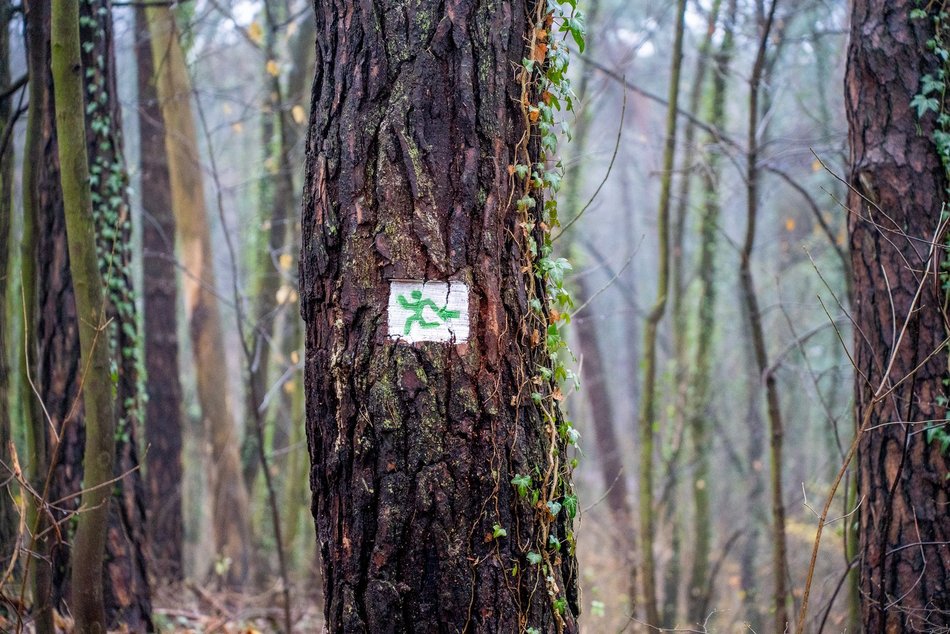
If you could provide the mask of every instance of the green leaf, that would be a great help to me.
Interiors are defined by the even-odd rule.
[[[531,551],[526,554],[527,561],[532,565],[536,565],[540,564],[543,560],[542,556],[538,553],[534,551]]]
[[[517,475],[510,481],[517,489],[519,497],[525,497],[532,484],[532,479],[530,475],[515,474]]]
[[[939,103],[937,99],[932,97],[926,97],[922,94],[917,94],[911,99],[910,106],[916,109],[918,118],[922,118],[928,111],[932,111],[936,112],[939,108]]]
[[[576,517],[577,511],[577,497],[574,495],[565,495],[563,501],[563,506],[568,515],[568,517],[572,519]]]

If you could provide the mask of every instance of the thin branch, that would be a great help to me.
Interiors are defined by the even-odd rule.
[[[552,243],[558,239],[574,225],[585,213],[600,193],[609,178],[616,160],[622,137],[624,126],[627,101],[627,94],[625,90],[624,94],[619,126],[616,137],[615,144],[609,164],[605,174],[592,196],[581,210],[565,225],[564,225],[559,233],[551,239]]]

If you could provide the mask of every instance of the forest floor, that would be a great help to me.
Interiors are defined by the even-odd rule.
[[[158,632],[164,632],[214,634],[262,634],[283,630],[282,593],[276,588],[257,594],[238,593],[202,587],[187,581],[184,585],[159,589],[156,593],[153,604],[153,618]],[[292,617],[294,622],[294,631],[302,633],[318,633],[323,631],[322,607],[315,593],[298,587],[293,603]]]

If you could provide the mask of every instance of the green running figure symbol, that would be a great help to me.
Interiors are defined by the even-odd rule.
[[[450,310],[446,307],[439,308],[435,302],[430,299],[422,300],[422,292],[418,290],[413,290],[410,294],[413,301],[409,302],[404,295],[398,295],[397,300],[404,309],[412,311],[413,314],[406,320],[404,334],[409,335],[413,324],[417,322],[421,328],[428,329],[434,328],[439,326],[441,322],[432,322],[426,321],[422,314],[424,309],[428,307],[444,322],[460,316],[460,311],[454,310]]]

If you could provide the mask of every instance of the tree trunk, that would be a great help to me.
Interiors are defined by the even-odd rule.
[[[145,353],[148,398],[145,414],[145,434],[148,447],[146,477],[149,507],[148,522],[153,570],[156,580],[171,582],[182,580],[183,521],[182,516],[182,391],[180,380],[177,323],[177,274],[175,268],[175,222],[172,208],[170,179],[165,148],[165,126],[155,87],[152,56],[145,7],[135,8],[135,48],[139,101],[139,132],[141,167],[143,282]]]
[[[278,31],[275,8],[266,3],[263,8],[265,19],[263,49],[266,64],[263,70],[268,86],[268,95],[262,109],[262,145],[265,150],[264,166],[272,166],[270,177],[261,180],[261,229],[266,229],[267,243],[258,251],[257,274],[251,343],[254,354],[249,369],[249,383],[247,391],[248,421],[257,419],[260,424],[271,421],[263,401],[269,387],[269,370],[274,346],[279,353],[280,347],[274,345],[275,326],[281,314],[292,309],[289,293],[285,295],[288,299],[281,300],[280,288],[287,283],[287,269],[282,266],[292,211],[296,206],[289,140],[291,121],[290,114],[285,105],[279,71],[272,71],[277,56],[275,47]],[[252,491],[260,464],[255,447],[257,434],[246,432],[242,449],[245,477],[248,489]],[[288,445],[287,427],[275,423],[272,427],[272,447],[283,449]]]
[[[149,5],[148,12],[154,67],[159,70],[156,82],[166,129],[165,141],[170,177],[173,209],[178,229],[184,268],[184,293],[197,377],[197,390],[203,418],[210,432],[212,449],[211,484],[216,549],[218,557],[230,561],[225,579],[231,585],[240,585],[247,580],[250,566],[249,501],[241,470],[239,435],[229,402],[226,374],[220,369],[226,355],[217,298],[208,216],[205,204],[200,157],[191,105],[192,91],[173,13],[168,6]]]
[[[0,329],[0,462],[0,562],[0,569],[5,571],[16,546],[18,516],[12,489],[13,480],[9,480],[10,472],[1,465],[11,465],[11,455],[8,447],[12,440],[11,425],[11,399],[8,361],[9,353],[6,322]],[[6,321],[7,294],[9,287],[10,246],[13,242],[11,228],[14,152],[12,142],[0,149],[0,313]],[[9,0],[0,0],[0,87],[10,86],[9,60],[10,56],[9,22],[12,15],[12,7]],[[0,99],[0,130],[12,124],[11,116],[14,93]]]
[[[616,434],[613,404],[608,387],[609,380],[600,346],[596,319],[589,314],[572,321],[583,366],[583,392],[589,407],[592,428],[597,449],[597,459],[608,506],[616,534],[624,537],[615,543],[627,565],[633,566],[635,545],[631,531],[633,519],[621,444]],[[561,192],[563,203],[561,214],[571,223],[584,211],[581,194],[591,128],[594,118],[595,102],[590,90],[590,83],[593,73],[587,61],[592,51],[588,45],[580,62],[580,81],[575,96],[583,109],[578,114],[571,141],[571,157],[564,176]],[[575,277],[575,304],[586,307],[594,296],[588,274]],[[599,27],[600,0],[588,0],[585,5],[588,30]],[[572,224],[559,246],[564,253],[572,253],[579,227]]]
[[[140,342],[132,266],[131,209],[128,198],[128,176],[125,164],[120,105],[118,97],[111,0],[84,0],[80,8],[84,96],[87,101],[85,121],[92,201],[100,276],[106,290],[109,348],[117,374],[115,405],[116,441],[114,475],[118,479],[109,518],[107,573],[111,582],[105,585],[105,600],[110,623],[122,623],[134,631],[151,627],[151,601],[146,559],[146,515],[145,492],[139,464],[138,434],[144,418],[144,381],[140,374]]]
[[[617,530],[629,533],[633,520],[628,494],[627,477],[623,462],[622,446],[614,428],[613,404],[608,391],[609,374],[598,346],[597,322],[589,316],[572,321],[578,341],[578,350],[583,359],[583,389],[589,403],[595,443],[597,447],[596,461],[599,467],[606,493],[606,499]],[[576,302],[583,306],[591,297],[588,277],[579,275],[576,279]],[[626,551],[634,545],[627,543],[622,545]]]
[[[778,0],[772,0],[768,12],[763,11],[763,2],[758,4],[759,43],[749,82],[750,91],[747,136],[747,161],[746,166],[747,210],[745,239],[741,249],[739,275],[741,283],[744,313],[749,325],[758,373],[765,388],[769,426],[771,471],[770,478],[772,499],[773,607],[776,633],[785,632],[789,626],[787,602],[788,598],[787,583],[788,570],[785,528],[785,513],[782,488],[784,428],[780,403],[774,373],[768,372],[769,364],[764,329],[751,267],[751,263],[759,211],[758,184],[760,173],[758,152],[759,130],[759,100],[763,73],[766,65],[766,54]]]
[[[545,381],[524,385],[548,359],[544,347],[533,344],[530,324],[541,321],[531,308],[537,278],[525,276],[525,211],[514,208],[512,174],[529,119],[522,109],[523,87],[511,68],[522,65],[546,4],[503,1],[492,5],[424,0],[409,8],[399,0],[369,4],[317,3],[318,60],[311,118],[302,224],[301,297],[306,329],[307,422],[315,516],[323,557],[327,628],[334,632],[478,631],[492,632],[576,632],[577,602],[570,479],[559,466],[569,459],[556,425],[561,420],[555,409],[544,414],[530,393],[536,389],[546,409]],[[452,280],[452,289],[468,287],[469,338],[408,343],[397,320],[391,332],[386,322],[390,283],[406,280]],[[535,141],[529,147],[534,165],[539,151]],[[527,210],[539,221],[539,203]]]
[[[920,78],[939,69],[937,58],[927,52],[927,40],[934,37],[933,16],[944,8],[938,2],[924,19],[909,18],[917,3],[905,1],[857,0],[853,6],[845,97],[850,130],[851,155],[849,232],[854,277],[852,307],[855,324],[856,402],[857,418],[865,430],[858,449],[859,478],[862,618],[865,632],[944,631],[950,626],[950,525],[947,489],[948,462],[939,442],[928,442],[930,421],[945,421],[947,408],[941,404],[947,390],[941,383],[947,376],[945,298],[938,279],[921,280],[921,273],[934,274],[946,256],[938,249],[938,262],[927,262],[930,241],[942,243],[946,236],[936,234],[949,183],[934,144],[934,114],[919,119],[910,104],[920,87]],[[895,389],[883,399],[878,396],[880,385]]]
[[[72,547],[72,600],[70,605],[78,632],[100,632],[106,629],[103,589],[103,570],[111,488],[105,484],[112,478],[115,453],[115,415],[108,340],[103,334],[107,330],[105,299],[97,261],[96,235],[85,134],[83,88],[79,25],[79,3],[57,2],[52,5],[51,24],[51,61],[67,241],[80,344],[79,367],[85,423],[82,506]]]
[[[660,197],[657,214],[657,223],[659,259],[656,299],[648,315],[644,331],[644,383],[638,425],[640,445],[639,486],[639,520],[641,536],[642,581],[643,599],[647,624],[654,627],[661,626],[657,601],[654,544],[653,482],[654,436],[657,419],[657,341],[659,325],[666,311],[670,272],[669,236],[670,204],[677,132],[677,113],[679,93],[679,81],[682,62],[684,23],[686,0],[678,0],[675,13],[675,37],[673,46]]]
[[[675,408],[677,425],[688,424],[695,469],[689,483],[693,501],[694,516],[690,533],[692,537],[692,557],[687,588],[687,616],[692,623],[704,622],[711,541],[714,527],[710,514],[709,456],[711,449],[707,427],[712,411],[707,406],[708,393],[703,381],[708,382],[710,346],[715,322],[715,295],[713,263],[707,252],[715,248],[717,219],[713,220],[712,230],[706,231],[708,205],[719,206],[715,198],[715,186],[704,189],[701,247],[700,282],[697,346],[694,365],[689,363],[688,326],[685,271],[688,260],[684,238],[689,215],[693,176],[693,165],[699,152],[694,146],[696,127],[687,120],[684,135],[679,194],[672,227],[673,257],[671,276],[672,304],[671,308],[675,359]],[[688,112],[699,114],[722,0],[714,0],[708,16],[706,33],[698,51],[688,106]],[[666,624],[676,623],[676,592],[679,586],[679,560],[668,571],[664,618]],[[682,529],[677,509],[673,508],[674,545]],[[705,180],[715,168],[713,155],[709,155],[710,163],[702,171]],[[679,557],[678,548],[674,548],[674,557]],[[690,377],[691,366],[694,374]]]
[[[24,0],[24,31],[29,77],[29,103],[22,173],[23,187],[23,221],[21,251],[21,292],[23,296],[23,341],[19,342],[21,399],[28,449],[28,474],[34,491],[44,491],[47,487],[49,464],[49,449],[46,420],[40,406],[41,398],[56,430],[61,428],[64,412],[63,399],[74,386],[75,373],[54,374],[58,366],[51,357],[61,344],[71,351],[76,337],[64,337],[64,329],[57,329],[55,320],[43,318],[45,310],[59,311],[62,300],[63,318],[74,317],[73,302],[65,302],[64,279],[68,279],[61,215],[52,212],[62,206],[57,174],[58,170],[52,118],[52,97],[49,85],[49,4],[41,0]],[[53,568],[50,564],[52,538],[45,535],[49,518],[36,498],[30,495],[28,508],[29,548],[33,555],[25,561],[24,574],[31,577],[33,622],[37,634],[53,634]],[[52,379],[59,379],[57,394],[44,394]]]
[[[24,376],[24,410],[29,419],[30,472],[35,488],[52,501],[60,500],[50,516],[32,513],[29,524],[35,535],[46,530],[50,518],[68,529],[67,517],[77,509],[84,478],[85,411],[80,398],[80,383],[96,371],[81,364],[76,305],[67,246],[67,231],[60,179],[56,126],[53,120],[50,63],[50,18],[48,2],[27,5],[26,17],[31,83],[31,108],[28,122],[24,179],[24,250],[22,259],[27,328],[38,349],[24,349],[23,370],[28,370],[41,398],[36,400]],[[107,269],[112,283],[105,316],[113,322],[99,334],[97,345],[114,351],[119,383],[112,385],[109,363],[104,371],[110,394],[109,416],[113,416],[112,389],[116,391],[123,433],[110,433],[109,441],[116,441],[114,468],[106,479],[124,475],[115,485],[102,488],[107,493],[118,492],[113,502],[101,507],[108,512],[108,529],[97,530],[105,540],[104,598],[107,623],[125,623],[136,630],[150,627],[150,602],[146,571],[142,522],[143,496],[138,480],[135,432],[138,380],[134,367],[134,322],[127,250],[128,208],[124,201],[114,215],[102,207],[109,199],[123,194],[126,184],[121,165],[121,142],[115,90],[108,9],[103,15],[92,4],[82,3],[84,20],[96,20],[97,27],[86,25],[84,32],[96,51],[96,66],[85,79],[87,92],[93,84],[99,86],[96,109],[88,114],[90,136],[81,141],[97,147],[86,155],[93,160],[90,199],[94,200],[95,232],[103,267],[95,279],[101,293]],[[33,545],[38,554],[29,564],[34,570],[34,612],[40,615],[39,631],[52,632],[52,607],[59,606],[71,596],[71,549],[51,532]],[[49,428],[55,429],[59,442],[48,434]],[[47,483],[48,464],[54,467]],[[33,314],[34,296],[38,310]]]

